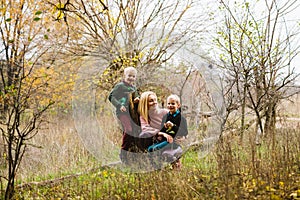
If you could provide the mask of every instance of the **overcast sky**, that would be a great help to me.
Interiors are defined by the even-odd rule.
[[[281,35],[285,31],[290,31],[292,32],[296,30],[300,30],[300,1],[298,0],[293,7],[289,13],[287,14],[282,18],[280,18],[280,21],[287,24],[287,29],[284,30],[284,26],[282,26]],[[199,0],[199,1],[201,5],[201,9],[214,13],[214,18],[215,16],[216,21],[221,20],[223,16],[220,12],[218,8],[219,4],[214,0]],[[266,5],[265,0],[259,0],[260,4],[255,5],[254,9],[253,9],[258,16],[263,16],[262,13],[266,9]],[[300,54],[295,57],[291,64],[296,67],[295,68],[298,74],[299,72],[300,74]],[[300,33],[293,42],[294,46],[293,48],[299,48],[300,45]],[[232,8],[236,7],[234,6],[235,2],[240,2],[238,3],[246,2],[246,0],[223,0],[229,2],[230,2]],[[277,0],[278,6],[279,7],[286,4],[291,1],[285,0]],[[248,2],[252,3],[256,1],[254,0],[249,0]],[[299,77],[298,82],[300,85],[300,79]],[[273,0],[268,0],[269,3]],[[211,30],[214,31],[216,30]]]

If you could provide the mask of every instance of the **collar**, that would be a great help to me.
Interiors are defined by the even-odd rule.
[[[169,111],[168,115],[170,116],[171,114],[174,118],[175,117],[181,112],[178,110],[173,114],[172,115]]]
[[[125,86],[129,86],[133,87],[133,85],[129,83],[124,80],[121,81],[123,82]]]

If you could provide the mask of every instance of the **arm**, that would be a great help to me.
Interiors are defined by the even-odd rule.
[[[179,129],[180,128],[176,125],[177,124],[170,121],[167,121],[165,124],[166,129],[167,127],[167,132],[171,132],[172,130],[173,133],[177,133]]]
[[[116,109],[121,111],[124,112],[126,111],[126,107],[125,106],[128,100],[126,99],[129,97],[123,97],[121,96],[124,92],[125,89],[123,83],[122,85],[122,81],[121,83],[117,84],[113,89],[110,94],[108,99],[116,108]]]
[[[177,134],[179,127],[180,126],[178,126],[180,123],[180,119],[177,119],[177,121],[171,122],[167,114],[163,117],[161,124],[161,128],[160,132],[169,133],[167,134],[173,135],[174,138],[175,134],[176,132]],[[176,125],[177,123],[178,125]]]
[[[134,103],[138,103],[140,98],[139,94],[136,88],[135,87],[134,95],[135,99],[134,97]]]
[[[173,141],[173,137],[166,133],[162,132],[158,132],[158,134],[156,135],[165,137],[168,143],[172,143]]]
[[[167,114],[165,114],[162,119],[161,125],[161,129],[157,134],[157,136],[158,140],[162,140],[162,137],[167,138],[165,139],[169,142],[167,143],[172,143],[173,141],[173,137],[170,135],[166,133],[168,129],[170,123],[168,122],[170,121],[166,122],[167,118]]]
[[[152,136],[156,135],[159,131],[159,129],[154,128],[150,126],[150,124],[146,122],[146,120],[142,117],[140,117],[140,120],[142,132],[145,132],[151,134]]]
[[[166,129],[165,123],[167,119],[167,115],[164,115],[161,122],[161,127],[160,132],[166,132],[167,128]]]
[[[187,122],[185,118],[183,117],[181,117],[181,124],[179,128],[179,130],[177,134],[174,139],[175,143],[180,144],[182,144],[185,140],[187,136],[188,132],[187,126]]]
[[[118,109],[122,106],[122,103],[117,99],[117,95],[119,92],[120,88],[120,84],[117,84],[112,90],[110,93],[108,98],[111,103]]]
[[[188,134],[187,122],[185,118],[186,117],[181,116],[180,128],[179,126],[178,131],[176,135],[177,136],[185,136],[185,138]]]

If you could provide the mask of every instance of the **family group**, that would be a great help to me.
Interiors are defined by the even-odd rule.
[[[172,168],[180,169],[182,165],[180,159],[183,152],[181,144],[186,138],[188,134],[187,123],[186,119],[181,115],[181,102],[179,96],[171,93],[167,98],[167,109],[159,107],[156,93],[152,91],[146,91],[140,94],[138,94],[135,84],[137,76],[137,70],[133,67],[128,67],[124,69],[123,80],[115,85],[109,95],[109,101],[113,104],[116,109],[116,115],[121,123],[123,132],[121,149],[120,154],[120,158],[123,163],[128,164],[129,161],[128,156],[131,152],[137,152],[137,151],[145,153],[157,152],[161,159],[171,164]]]

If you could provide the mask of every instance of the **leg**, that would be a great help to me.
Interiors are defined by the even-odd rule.
[[[134,153],[140,152],[141,150],[139,144],[139,139],[141,138],[137,138],[124,132],[123,133],[121,149],[120,159],[125,163],[135,162],[136,158]]]
[[[130,135],[125,132],[123,132],[122,143],[121,147],[123,150],[130,151],[134,145],[135,142],[135,138],[134,137]]]
[[[132,120],[129,114],[127,113],[123,113],[125,114],[120,114],[118,117],[121,122],[123,130],[125,133],[132,134],[132,129],[131,122]]]
[[[180,160],[181,159],[177,159],[177,160],[172,163],[171,163],[173,171],[174,170],[180,170],[182,168],[182,164]]]

